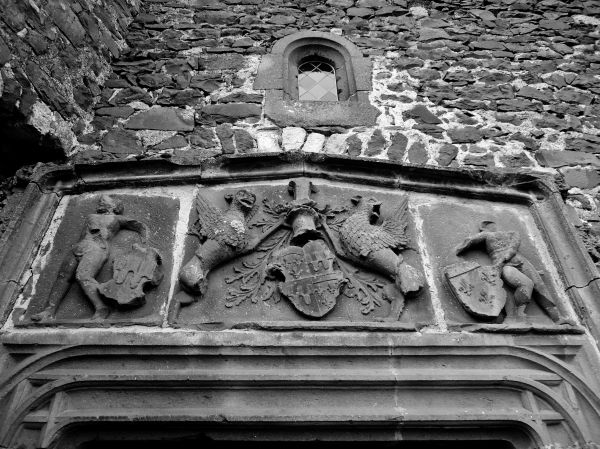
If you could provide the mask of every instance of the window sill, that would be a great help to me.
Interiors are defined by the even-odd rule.
[[[335,126],[347,128],[362,126],[372,126],[376,124],[376,120],[381,112],[370,104],[367,93],[359,92],[357,100],[324,102],[318,101],[309,101],[287,100],[283,99],[283,92],[279,90],[266,90],[265,116],[281,127],[295,126],[305,128],[328,126]]]

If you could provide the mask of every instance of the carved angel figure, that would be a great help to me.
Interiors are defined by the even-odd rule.
[[[194,295],[204,295],[207,285],[207,274],[218,265],[247,251],[249,246],[249,234],[247,224],[247,219],[256,202],[256,195],[246,190],[239,190],[233,195],[226,195],[226,199],[230,204],[229,208],[224,212],[212,205],[199,194],[196,198],[196,208],[198,217],[194,227],[194,232],[200,239],[202,243],[193,256],[184,266],[179,273],[179,278],[182,286],[185,290]]]
[[[379,224],[381,201],[371,198],[364,200],[359,195],[351,200],[358,206],[355,212],[344,221],[339,230],[340,241],[344,253],[353,261],[365,267],[379,272],[393,279],[397,291],[393,292],[393,285],[386,287],[386,293],[389,298],[395,298],[390,315],[390,319],[397,319],[404,307],[404,295],[418,292],[424,285],[423,274],[406,262],[400,252],[408,248],[409,241],[406,232],[408,221],[408,199],[405,195],[400,201],[397,207]]]

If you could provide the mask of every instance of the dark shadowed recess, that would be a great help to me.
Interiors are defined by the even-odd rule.
[[[21,166],[33,164],[39,162],[64,161],[64,154],[59,141],[48,134],[43,135],[36,129],[27,123],[25,118],[15,107],[7,107],[0,102],[0,176],[10,176]]]

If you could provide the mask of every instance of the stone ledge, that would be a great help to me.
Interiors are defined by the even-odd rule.
[[[305,128],[311,128],[321,126],[339,126],[349,128],[360,126],[371,126],[376,124],[376,120],[381,112],[367,101],[321,102],[308,102],[282,99],[282,91],[267,91],[264,113],[266,117],[281,127],[291,126]]]

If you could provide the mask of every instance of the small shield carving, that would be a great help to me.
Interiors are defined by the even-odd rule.
[[[141,245],[136,243],[132,245],[132,249],[122,257],[114,260],[113,265],[113,278],[99,286],[99,291],[103,297],[125,307],[137,307],[143,305],[145,301],[145,291],[150,287],[158,285],[162,279],[163,275],[161,258],[158,252],[153,248]]]
[[[479,317],[487,319],[492,319],[498,317],[505,305],[506,301],[506,292],[503,286],[503,282],[498,271],[493,266],[482,266],[475,262],[470,261],[454,264],[445,268],[444,273],[453,294],[468,312]]]
[[[325,243],[319,239],[308,243],[302,247],[291,246],[280,251],[277,255],[274,264],[285,280],[278,285],[280,293],[290,301],[298,311],[308,316],[318,318],[323,317],[333,309],[345,280],[343,273],[337,268],[335,257]]]

